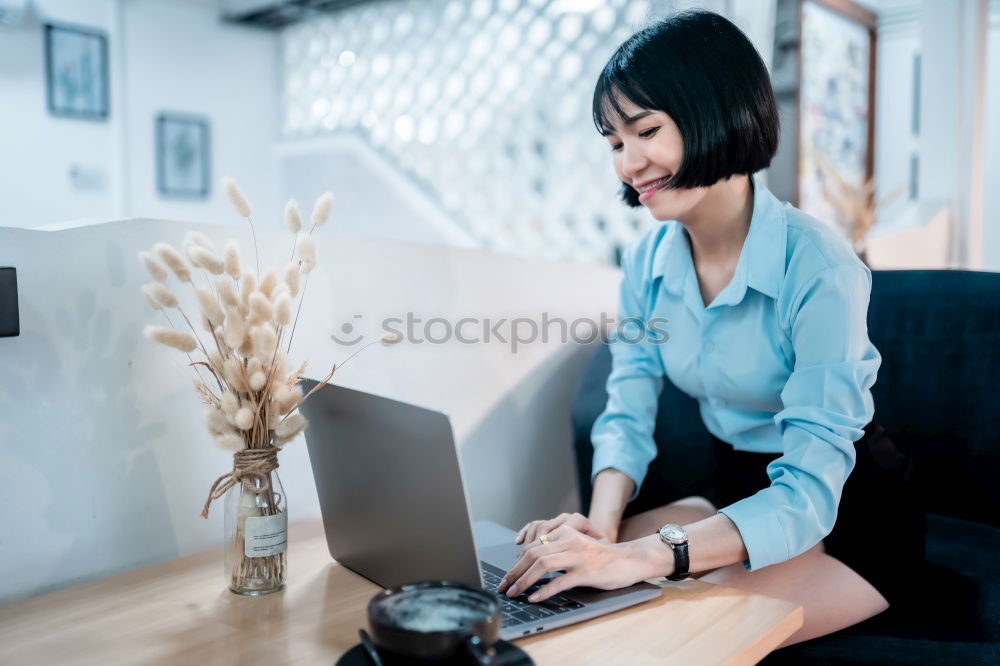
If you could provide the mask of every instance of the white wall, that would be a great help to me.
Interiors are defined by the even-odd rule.
[[[277,39],[270,33],[220,23],[215,3],[190,0],[34,0],[40,18],[23,26],[0,28],[0,198],[4,202],[0,225],[34,227],[75,219],[144,216],[236,223],[217,184],[222,175],[231,175],[256,196],[253,202],[259,218],[278,216],[281,210],[272,147],[277,125]],[[109,39],[111,90],[111,116],[105,123],[54,117],[46,111],[43,22],[73,23],[105,30]],[[156,190],[154,119],[158,111],[196,112],[211,119],[212,183],[209,199],[181,201],[162,199]],[[96,176],[99,184],[92,188],[75,188],[68,173],[74,166]]]
[[[875,146],[875,181],[879,198],[884,198],[901,186],[903,190],[889,205],[879,211],[877,225],[872,233],[873,237],[894,233],[921,223],[917,214],[917,202],[909,200],[910,164],[911,155],[919,152],[918,138],[912,134],[912,113],[914,88],[913,71],[913,56],[920,52],[919,21],[914,16],[909,20],[880,26],[877,44],[876,73]]]
[[[995,12],[991,15],[988,42],[986,75],[987,79],[985,109],[986,126],[985,175],[985,194],[982,235],[982,267],[987,270],[1000,271],[1000,12]]]
[[[0,504],[6,507],[0,539],[0,570],[18,574],[2,577],[0,602],[202,550],[221,541],[222,503],[204,520],[198,516],[212,481],[231,467],[231,455],[215,448],[202,422],[202,411],[179,353],[143,339],[142,326],[158,321],[138,290],[148,280],[135,255],[159,239],[178,245],[188,229],[200,229],[221,245],[234,227],[139,219],[59,231],[0,228],[0,264],[18,267],[21,335],[0,340]],[[578,508],[569,426],[569,400],[590,347],[552,340],[522,347],[515,354],[505,344],[408,344],[367,349],[336,373],[336,382],[449,412],[458,441],[474,516],[512,525]],[[372,340],[383,317],[412,311],[420,317],[539,317],[543,311],[569,320],[614,312],[619,273],[607,268],[522,260],[480,251],[320,235],[320,266],[312,275],[290,359],[309,360],[309,375],[319,376],[353,349],[335,345],[328,336],[350,321]],[[303,441],[297,441],[280,454],[280,472],[293,522],[318,516],[316,493]],[[257,229],[263,265],[287,261],[291,236],[275,227]],[[246,232],[238,234],[246,257],[251,246]]]

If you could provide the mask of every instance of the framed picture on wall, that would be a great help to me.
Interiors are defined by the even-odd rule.
[[[98,30],[67,25],[45,24],[45,53],[48,109],[51,114],[64,117],[94,120],[105,120],[109,115],[108,41],[106,35]]]
[[[873,147],[875,19],[861,11],[849,12],[851,5],[844,3],[829,3],[823,0],[810,0],[803,3],[801,9],[801,81],[799,93],[799,160],[798,207],[819,219],[833,221],[839,219],[839,213],[832,200],[835,179],[841,178],[854,187],[861,188],[873,173]]]
[[[207,118],[195,115],[170,112],[157,114],[155,125],[157,172],[157,189],[161,196],[180,198],[208,198],[211,173],[210,154],[210,124]]]

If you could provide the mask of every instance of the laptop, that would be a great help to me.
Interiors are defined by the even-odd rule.
[[[517,532],[492,521],[470,521],[470,511],[449,417],[444,413],[329,383],[314,393],[299,409],[309,421],[306,440],[318,494],[330,555],[340,564],[385,588],[426,580],[454,580],[495,593],[500,579],[518,557],[522,547],[512,542]],[[502,609],[501,639],[509,640],[572,624],[659,597],[663,592],[658,586],[643,582],[611,592],[578,586],[535,605],[526,600],[533,591],[559,573],[549,574],[514,600],[497,593]],[[303,388],[308,394],[319,382],[303,378]]]

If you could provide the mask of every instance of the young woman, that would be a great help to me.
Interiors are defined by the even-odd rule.
[[[589,517],[573,514],[527,524],[517,536],[525,548],[499,588],[510,596],[520,595],[548,572],[566,571],[528,597],[535,602],[579,584],[611,590],[653,577],[703,573],[701,579],[793,601],[805,607],[804,625],[785,645],[833,632],[880,613],[906,585],[904,563],[917,557],[922,541],[912,509],[880,482],[895,481],[892,445],[873,421],[872,387],[882,358],[867,336],[866,318],[872,274],[833,228],[777,200],[753,174],[769,165],[778,143],[778,113],[766,68],[747,37],[724,17],[700,10],[673,15],[636,34],[618,48],[601,74],[594,93],[594,121],[609,145],[625,204],[646,207],[661,224],[624,252],[619,321],[669,320],[669,339],[631,335],[612,336],[613,369],[607,381],[608,403],[594,426],[593,494]],[[635,498],[657,449],[652,437],[663,376],[699,401],[701,418],[716,442],[715,486],[720,508],[701,498],[685,499],[621,521],[627,503]],[[870,482],[843,490],[851,473]]]

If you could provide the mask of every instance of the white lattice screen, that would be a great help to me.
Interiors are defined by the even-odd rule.
[[[610,149],[594,128],[590,115],[592,91],[601,68],[620,43],[672,4],[642,0],[402,0],[371,3],[290,27],[282,33],[283,78],[282,89],[283,137],[300,138],[342,132],[357,133],[435,199],[486,248],[545,257],[607,262],[654,220],[644,209],[629,209],[619,202]]]

